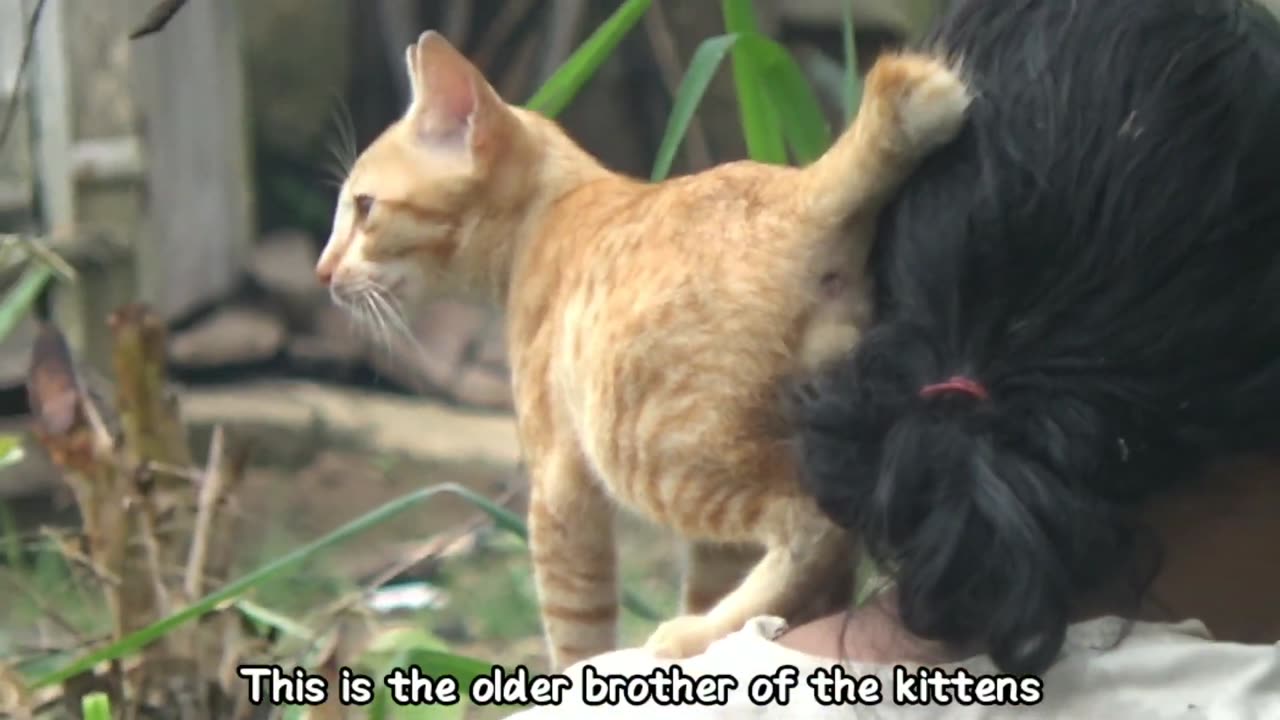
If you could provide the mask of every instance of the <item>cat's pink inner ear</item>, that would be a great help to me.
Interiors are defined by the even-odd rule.
[[[427,132],[451,134],[466,128],[477,109],[479,97],[474,66],[441,35],[433,31],[427,31],[420,37],[416,47],[417,51],[416,95],[428,116],[428,127],[421,128]]]

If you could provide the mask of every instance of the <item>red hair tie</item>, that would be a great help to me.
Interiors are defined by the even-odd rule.
[[[928,399],[935,396],[952,392],[968,395],[979,400],[986,400],[989,396],[985,388],[980,384],[970,379],[958,376],[954,376],[943,382],[925,386],[920,391],[920,397]]]

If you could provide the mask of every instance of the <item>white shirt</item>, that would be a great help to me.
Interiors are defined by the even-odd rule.
[[[702,654],[677,662],[657,660],[639,648],[615,651],[572,666],[563,673],[572,683],[560,704],[531,707],[509,716],[509,720],[548,720],[552,718],[679,718],[683,720],[869,720],[873,719],[968,720],[1004,718],[1163,720],[1280,720],[1280,645],[1247,645],[1212,641],[1203,623],[1128,623],[1118,618],[1103,618],[1070,626],[1060,659],[1041,677],[991,679],[999,674],[985,655],[960,662],[924,668],[924,673],[965,674],[977,679],[966,689],[987,702],[996,697],[1015,704],[1001,705],[957,702],[910,705],[906,701],[921,699],[920,665],[894,666],[844,661],[810,655],[772,642],[786,629],[781,618],[762,617],[751,620],[743,629],[713,644]],[[668,682],[675,675],[684,691],[683,702],[649,698],[640,704],[588,705],[585,700],[599,700],[604,675],[630,677],[656,674]],[[788,701],[758,705],[748,695],[756,676],[772,676],[791,683]],[[809,677],[830,679],[835,671],[857,678],[844,680],[845,699],[858,698],[857,704],[823,705],[816,694],[825,684],[810,685]],[[754,681],[756,691],[772,692],[776,684],[768,679]],[[637,691],[652,694],[652,684],[635,680],[630,683]],[[698,695],[714,704],[693,704]]]

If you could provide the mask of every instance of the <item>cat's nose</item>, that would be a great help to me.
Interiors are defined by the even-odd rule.
[[[327,287],[331,284],[333,272],[332,269],[324,265],[318,265],[316,268],[316,276],[320,284]]]

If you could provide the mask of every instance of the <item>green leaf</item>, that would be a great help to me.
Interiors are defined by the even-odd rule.
[[[798,163],[807,164],[822,155],[832,142],[831,132],[817,96],[794,57],[781,44],[760,35],[744,37],[744,43],[750,50],[763,90],[770,105],[777,110],[783,134]]]
[[[862,89],[857,58],[855,38],[855,28],[853,18],[853,0],[843,0],[842,7],[842,34],[844,51],[845,69],[843,92],[843,97],[846,125],[852,121],[858,110],[861,98]]]
[[[726,54],[738,39],[737,35],[730,34],[708,38],[701,43],[692,57],[688,68],[675,95],[672,110],[658,150],[650,180],[657,182],[667,177],[676,153],[687,132],[695,112],[716,72],[719,68]]]
[[[246,599],[242,599],[235,602],[235,607],[240,613],[260,627],[274,628],[284,634],[298,639],[310,641],[315,638],[315,634],[307,627],[281,614]]]
[[[415,647],[407,650],[406,659],[423,670],[433,675],[449,675],[458,679],[461,686],[466,690],[475,679],[492,673],[496,665],[473,658],[442,650],[423,647]]]
[[[722,0],[722,12],[726,28],[732,32],[739,33],[759,33],[759,26],[758,19],[755,13],[753,0]]]
[[[86,694],[82,698],[82,713],[84,720],[112,720],[110,699],[106,693],[98,691]]]
[[[392,706],[390,695],[390,691],[382,684],[380,678],[374,678],[377,682],[374,699],[369,706],[369,720],[387,720],[392,716],[390,715]]]
[[[564,63],[542,86],[526,104],[527,108],[541,113],[549,117],[555,117],[568,105],[585,84],[611,55],[620,42],[642,17],[651,4],[652,0],[626,0]]]
[[[22,320],[47,283],[51,280],[55,273],[51,266],[44,263],[32,263],[26,268],[16,284],[10,288],[0,302],[0,341],[6,339]]]
[[[741,64],[757,77],[750,85],[745,103],[771,109],[762,118],[759,112],[747,110],[740,92],[739,102],[742,107],[744,130],[751,144],[751,134],[758,129],[765,134],[775,134],[789,145],[798,162],[809,163],[821,156],[831,144],[832,136],[818,99],[794,57],[779,43],[755,33],[721,35],[705,40],[696,51],[676,95],[651,176],[654,181],[665,179],[698,105],[727,52],[735,52],[735,67],[739,67],[738,50],[743,50]],[[786,163],[788,158],[784,147],[780,152],[775,148],[765,152],[778,154],[770,162]],[[762,160],[761,152],[751,150],[752,158]]]
[[[475,506],[487,514],[494,522],[497,527],[515,535],[524,541],[528,541],[528,532],[526,523],[518,515],[496,503],[487,497],[462,486],[453,485],[447,492],[455,495]]]
[[[732,50],[732,66],[741,123],[749,155],[754,161],[776,164],[787,164],[788,158],[780,121],[763,87],[762,70],[750,47],[739,41]],[[722,9],[726,30],[730,33],[745,37],[759,35],[751,0],[723,0]]]
[[[394,718],[398,720],[416,720],[423,717],[435,720],[464,718],[469,688],[476,677],[491,673],[493,664],[448,652],[444,642],[421,628],[400,626],[386,630],[376,635],[361,659],[361,663],[369,665],[378,676],[379,689],[371,708],[371,717]],[[396,668],[416,667],[424,674],[436,678],[450,676],[457,680],[461,701],[453,705],[396,706],[390,699],[390,692],[380,680]]]
[[[23,442],[20,436],[12,434],[4,434],[0,436],[0,468],[6,467],[19,463],[24,459],[25,455]]]

